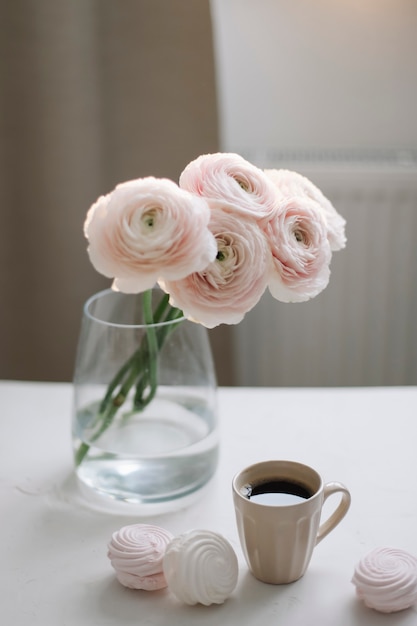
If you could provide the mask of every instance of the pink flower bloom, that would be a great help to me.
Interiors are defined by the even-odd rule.
[[[170,302],[183,310],[185,316],[211,329],[221,323],[238,324],[247,312],[258,302],[266,288],[271,264],[271,255],[265,235],[254,220],[237,213],[233,214],[230,204],[225,209],[220,202],[212,201],[210,205],[212,213],[209,227],[216,239],[218,252],[216,258],[205,270],[194,273],[179,281],[163,281],[162,288],[171,295]]]
[[[265,174],[274,182],[282,198],[298,196],[298,197],[305,196],[317,202],[322,211],[326,221],[328,232],[328,237],[332,250],[336,251],[344,248],[346,244],[345,227],[346,222],[344,218],[338,214],[332,204],[314,184],[306,177],[296,172],[283,169],[273,169],[269,170],[265,170]]]
[[[270,276],[268,287],[272,295],[278,300],[285,302],[299,302],[307,300],[317,295],[327,286],[330,274],[329,266],[332,254],[330,244],[327,237],[327,226],[322,212],[316,202],[307,197],[294,197],[282,201],[274,217],[268,224],[265,230],[271,247],[273,258],[273,270]]]
[[[172,280],[182,279],[191,272],[203,270],[215,257],[217,252],[215,239],[207,227],[210,217],[210,211],[206,201],[183,190],[170,180],[148,177],[119,184],[110,194],[100,197],[88,212],[84,227],[85,235],[89,241],[88,253],[95,269],[107,277],[114,277],[113,288],[128,293],[136,293],[149,289],[162,277]]]
[[[187,165],[180,177],[179,183],[180,187],[198,195],[234,205],[234,210],[259,220],[267,218],[272,214],[277,198],[277,194],[275,186],[264,172],[237,154],[222,153],[202,155]]]

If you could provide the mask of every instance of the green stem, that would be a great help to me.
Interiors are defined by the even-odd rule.
[[[147,396],[142,400],[145,406],[152,400],[155,395],[157,387],[158,355],[158,344],[154,322],[152,307],[152,292],[149,290],[143,294],[143,299],[144,319],[146,326],[146,331],[148,350],[148,371],[149,391]]]
[[[169,305],[169,295],[165,293],[153,314],[152,309],[152,289],[143,293],[143,301],[144,321],[146,325],[146,335],[143,339],[140,346],[122,366],[109,384],[104,397],[100,405],[97,420],[99,427],[90,439],[90,444],[81,443],[75,455],[75,462],[76,466],[80,465],[90,448],[91,443],[98,439],[103,432],[110,426],[116,415],[118,410],[124,403],[132,387],[136,384],[136,390],[133,406],[136,411],[143,410],[155,396],[158,384],[158,354],[169,334],[178,326],[183,315],[182,311]],[[156,330],[154,324],[163,321],[173,321],[178,320],[175,324],[166,324]]]
[[[168,306],[170,310],[178,310],[173,307],[169,306],[169,294],[164,294],[155,311],[153,317],[154,319],[154,323],[159,323],[161,320]]]
[[[135,360],[139,357],[140,349],[138,349],[125,363],[120,369],[115,376],[109,385],[106,393],[100,405],[99,413],[105,413],[108,405],[112,398],[113,393],[115,390],[121,383],[124,377],[131,367]],[[119,395],[118,393],[113,401],[113,404],[120,402],[120,397],[117,401]]]

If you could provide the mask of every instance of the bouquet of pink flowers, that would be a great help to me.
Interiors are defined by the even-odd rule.
[[[261,170],[237,154],[218,153],[203,155],[188,164],[180,176],[179,185],[170,180],[148,177],[119,184],[110,194],[100,197],[88,212],[85,227],[91,262],[100,273],[114,279],[113,289],[135,294],[151,289],[157,282],[170,297],[170,304],[182,310],[185,317],[211,328],[223,323],[236,324],[255,306],[267,287],[275,299],[285,302],[303,302],[319,294],[328,285],[332,252],[345,247],[345,221],[336,211],[331,203],[313,183],[300,174],[286,170]]]
[[[152,324],[186,317],[211,329],[221,323],[237,324],[259,301],[267,288],[277,300],[285,302],[302,302],[319,294],[328,285],[332,252],[345,247],[345,221],[316,186],[302,175],[286,170],[262,170],[235,154],[215,153],[200,156],[185,167],[177,184],[170,180],[147,177],[119,184],[111,193],[98,199],[88,212],[84,228],[90,259],[97,271],[113,280],[113,289],[127,293],[142,293],[145,324],[149,326],[146,341],[115,376],[100,407],[98,436],[109,426],[119,406],[125,401],[131,388],[135,385],[134,408],[141,411],[154,397],[158,383],[156,361],[166,336],[166,329],[158,334]],[[151,292],[157,283],[166,295],[156,309],[152,311]],[[89,447],[84,444],[77,457],[79,464]]]

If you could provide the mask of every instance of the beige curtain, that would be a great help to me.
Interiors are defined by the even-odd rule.
[[[72,371],[83,301],[92,293],[110,284],[90,267],[82,231],[85,212],[98,195],[111,190],[117,182],[145,175],[165,176],[176,180],[185,164],[200,153],[218,150],[217,114],[209,2],[205,0],[25,0],[0,0],[1,89],[0,116],[0,378],[43,380],[71,380]],[[225,327],[211,333],[220,384],[232,384],[229,332]]]

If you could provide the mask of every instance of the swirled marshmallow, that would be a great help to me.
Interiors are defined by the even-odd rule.
[[[403,550],[387,547],[381,547],[375,549],[366,555],[356,566],[352,580],[356,588],[357,595],[368,607],[384,613],[396,612],[408,608],[417,602],[417,558]]]
[[[238,573],[238,563],[236,554],[228,541],[217,533],[205,530],[191,530],[173,539],[167,547],[163,561],[163,569],[169,588],[179,600],[189,605],[200,603],[204,605],[221,604],[227,599],[234,589],[237,583]]]
[[[129,588],[151,591],[161,589],[167,586],[166,580],[163,571],[162,562],[166,547],[174,536],[168,531],[157,526],[145,524],[134,524],[123,527],[114,533],[108,545],[108,556],[120,583]]]

